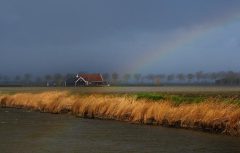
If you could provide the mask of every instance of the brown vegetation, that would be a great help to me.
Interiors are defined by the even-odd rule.
[[[77,116],[84,117],[93,118],[112,119],[137,123],[161,125],[172,127],[178,127],[204,130],[232,135],[240,136],[240,109],[239,105],[220,102],[220,99],[212,99],[210,98],[200,103],[184,104],[176,105],[169,100],[149,101],[151,100],[141,99],[137,100],[136,98],[128,96],[98,95],[72,95],[67,92],[44,92],[42,93],[19,93],[11,95],[8,94],[0,95],[0,103],[2,107],[7,107],[26,108],[45,112],[58,113],[69,112]]]

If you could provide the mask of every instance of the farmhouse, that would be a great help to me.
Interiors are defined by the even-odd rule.
[[[97,73],[98,74],[78,74],[76,75],[75,86],[98,86],[107,85],[107,84],[106,80],[105,82],[101,74]]]

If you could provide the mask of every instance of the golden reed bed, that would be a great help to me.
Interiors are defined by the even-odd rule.
[[[209,99],[203,102],[196,104],[182,104],[178,106],[174,105],[172,102],[164,100],[160,101],[137,100],[133,97],[125,96],[97,95],[86,95],[82,96],[78,95],[72,95],[67,92],[45,92],[43,93],[19,93],[12,95],[0,95],[0,103],[2,107],[7,107],[24,108],[38,110],[44,112],[58,113],[69,112],[77,116],[83,117],[94,118],[111,119],[136,123],[160,125],[172,127],[177,127],[203,130],[231,135],[240,136],[240,106],[232,104],[221,103],[218,99]]]

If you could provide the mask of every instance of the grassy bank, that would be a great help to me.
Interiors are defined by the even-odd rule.
[[[46,91],[48,92],[30,93],[10,93],[12,94],[4,93],[0,94],[0,103],[2,107],[7,107],[24,108],[42,111],[43,112],[60,113],[69,112],[77,116],[81,117],[94,118],[111,119],[135,123],[159,125],[174,127],[196,129],[231,135],[240,136],[240,111],[239,98],[235,96],[231,97],[217,96],[213,97],[197,95],[179,95],[165,94],[149,93],[127,94],[73,94],[72,92],[60,91]]]

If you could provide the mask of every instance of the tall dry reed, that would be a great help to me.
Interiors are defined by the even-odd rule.
[[[182,104],[178,106],[174,105],[171,101],[163,100],[159,101],[137,100],[133,97],[104,95],[72,95],[67,92],[45,92],[36,94],[28,93],[19,93],[12,95],[0,95],[0,103],[2,107],[8,107],[25,108],[47,112],[55,113],[70,112],[76,116],[92,118],[99,118],[110,119],[133,122],[134,123],[161,125],[172,127],[178,127],[204,130],[232,135],[240,136],[240,107],[237,105],[224,103],[219,99],[208,99],[200,103],[186,104]]]

